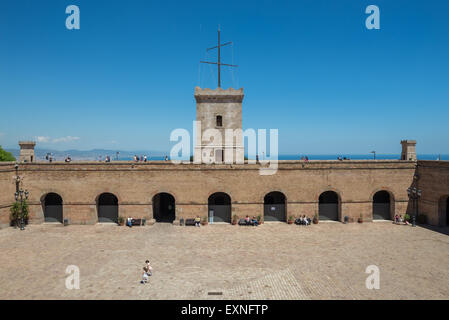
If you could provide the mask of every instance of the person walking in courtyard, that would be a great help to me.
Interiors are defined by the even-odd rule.
[[[141,283],[143,284],[148,282],[149,278],[149,276],[152,276],[152,268],[150,264],[149,260],[146,260],[145,262],[145,266],[143,268],[142,278]]]

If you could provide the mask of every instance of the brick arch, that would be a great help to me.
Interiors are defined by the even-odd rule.
[[[228,195],[231,199],[231,204],[236,202],[235,201],[235,200],[233,192],[226,188],[213,188],[215,189],[210,189],[210,190],[206,199],[205,198],[205,203],[208,204],[208,200],[210,196],[216,193],[224,193]]]
[[[334,192],[337,194],[338,201],[338,205],[337,210],[338,210],[337,215],[337,221],[342,221],[344,216],[342,210],[342,199],[343,199],[341,191],[338,189],[330,186],[326,186],[328,187],[321,188],[317,194],[316,194],[315,198],[317,205],[317,213],[319,218],[320,205],[319,204],[319,199],[321,195],[322,194],[329,191]]]
[[[280,188],[265,188],[260,194],[259,199],[260,199],[262,204],[264,204],[264,199],[266,195],[272,192],[279,192],[283,194],[285,198],[285,204],[289,203],[288,202],[289,197],[284,189]]]
[[[59,195],[62,199],[63,205],[64,203],[64,199],[66,199],[66,196],[64,191],[51,188],[47,188],[43,190],[44,192],[39,199],[39,201],[42,205],[46,196],[50,193],[54,193]]]
[[[175,203],[178,202],[179,198],[178,199],[178,194],[169,190],[165,189],[158,189],[157,191],[150,193],[149,201],[149,205],[152,205],[153,203],[153,199],[156,195],[161,193],[165,193],[169,194],[173,196],[175,200]]]
[[[327,191],[332,191],[336,193],[338,197],[339,202],[341,205],[343,199],[342,194],[340,190],[336,188],[328,186],[329,187],[326,187],[319,189],[318,193],[315,195],[315,199],[318,204],[319,202],[319,198],[321,194]]]
[[[393,192],[390,188],[386,187],[377,187],[379,188],[375,188],[374,191],[371,192],[369,199],[372,203],[375,194],[380,191],[385,191],[389,193],[390,197],[390,202],[394,202],[395,200],[395,196]]]
[[[123,200],[118,191],[118,190],[112,188],[104,187],[106,188],[98,189],[96,190],[94,194],[95,194],[94,198],[94,203],[97,204],[100,195],[106,193],[110,193],[114,195],[117,198],[119,207],[120,205],[123,201]]]
[[[370,213],[371,215],[371,219],[374,220],[373,214],[374,206],[374,195],[379,192],[382,191],[384,191],[388,193],[390,197],[390,218],[392,221],[395,215],[395,196],[391,189],[387,187],[380,187],[375,189],[372,191],[370,196],[369,199],[371,203],[371,207],[372,209]]]
[[[50,189],[45,189],[45,192],[41,195],[40,199],[40,203],[41,211],[39,214],[42,221],[45,222],[46,212],[45,199],[48,195],[53,193],[54,194],[58,195],[61,199],[61,203],[62,211],[61,215],[62,221],[60,221],[62,224],[64,217],[64,203],[65,195],[61,192],[55,189],[49,188]]]
[[[438,225],[443,226],[448,226],[449,224],[447,213],[448,208],[447,208],[449,196],[449,194],[444,194],[439,197],[438,204]]]

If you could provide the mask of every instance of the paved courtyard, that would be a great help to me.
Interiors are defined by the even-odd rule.
[[[293,299],[449,299],[449,238],[447,229],[438,229],[446,234],[419,227],[399,226],[386,222],[360,224],[322,223],[308,227],[274,223],[267,223],[257,228],[226,225],[211,225],[199,228],[157,224],[153,226],[128,228],[108,225],[83,226],[31,225],[24,232],[11,228],[0,230],[0,299]],[[364,272],[368,265],[377,265],[380,270],[380,290],[368,290],[364,284],[368,275]],[[65,286],[67,265],[77,265],[80,269],[80,290],[68,290]],[[142,267],[148,257],[155,271],[148,285],[139,284]],[[210,296],[209,292],[222,293]]]

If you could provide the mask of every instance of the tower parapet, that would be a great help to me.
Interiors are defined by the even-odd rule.
[[[34,162],[35,160],[34,148],[36,144],[36,142],[32,141],[19,141],[20,150],[20,154],[19,161],[22,162]]]
[[[409,160],[416,161],[417,159],[415,147],[416,145],[416,140],[403,140],[401,141],[402,149],[401,156],[401,160]]]

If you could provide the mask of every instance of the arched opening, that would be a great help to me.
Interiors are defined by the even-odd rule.
[[[383,190],[375,193],[373,197],[373,220],[391,220],[391,203],[390,196],[389,192]]]
[[[325,220],[338,221],[339,215],[339,198],[337,193],[333,191],[327,191],[322,193],[319,197],[319,220]]]
[[[286,222],[286,198],[284,194],[278,191],[274,191],[269,193],[265,195],[264,200],[264,221],[281,221]]]
[[[62,197],[59,195],[55,193],[48,193],[44,198],[42,202],[43,209],[44,213],[44,221],[47,222],[56,222],[63,223],[63,204]]]
[[[224,222],[231,223],[231,211],[232,213],[231,204],[231,199],[229,195],[222,192],[218,192],[211,195],[208,199],[208,214],[210,223],[219,222]]]
[[[449,197],[447,197],[446,202],[446,226],[449,226]]]
[[[175,219],[175,198],[171,194],[167,193],[159,193],[154,196],[152,201],[153,207],[153,216],[156,222],[168,222],[172,223]]]
[[[98,198],[97,202],[98,222],[107,223],[118,223],[118,201],[117,197],[113,194],[109,193],[102,193]]]

